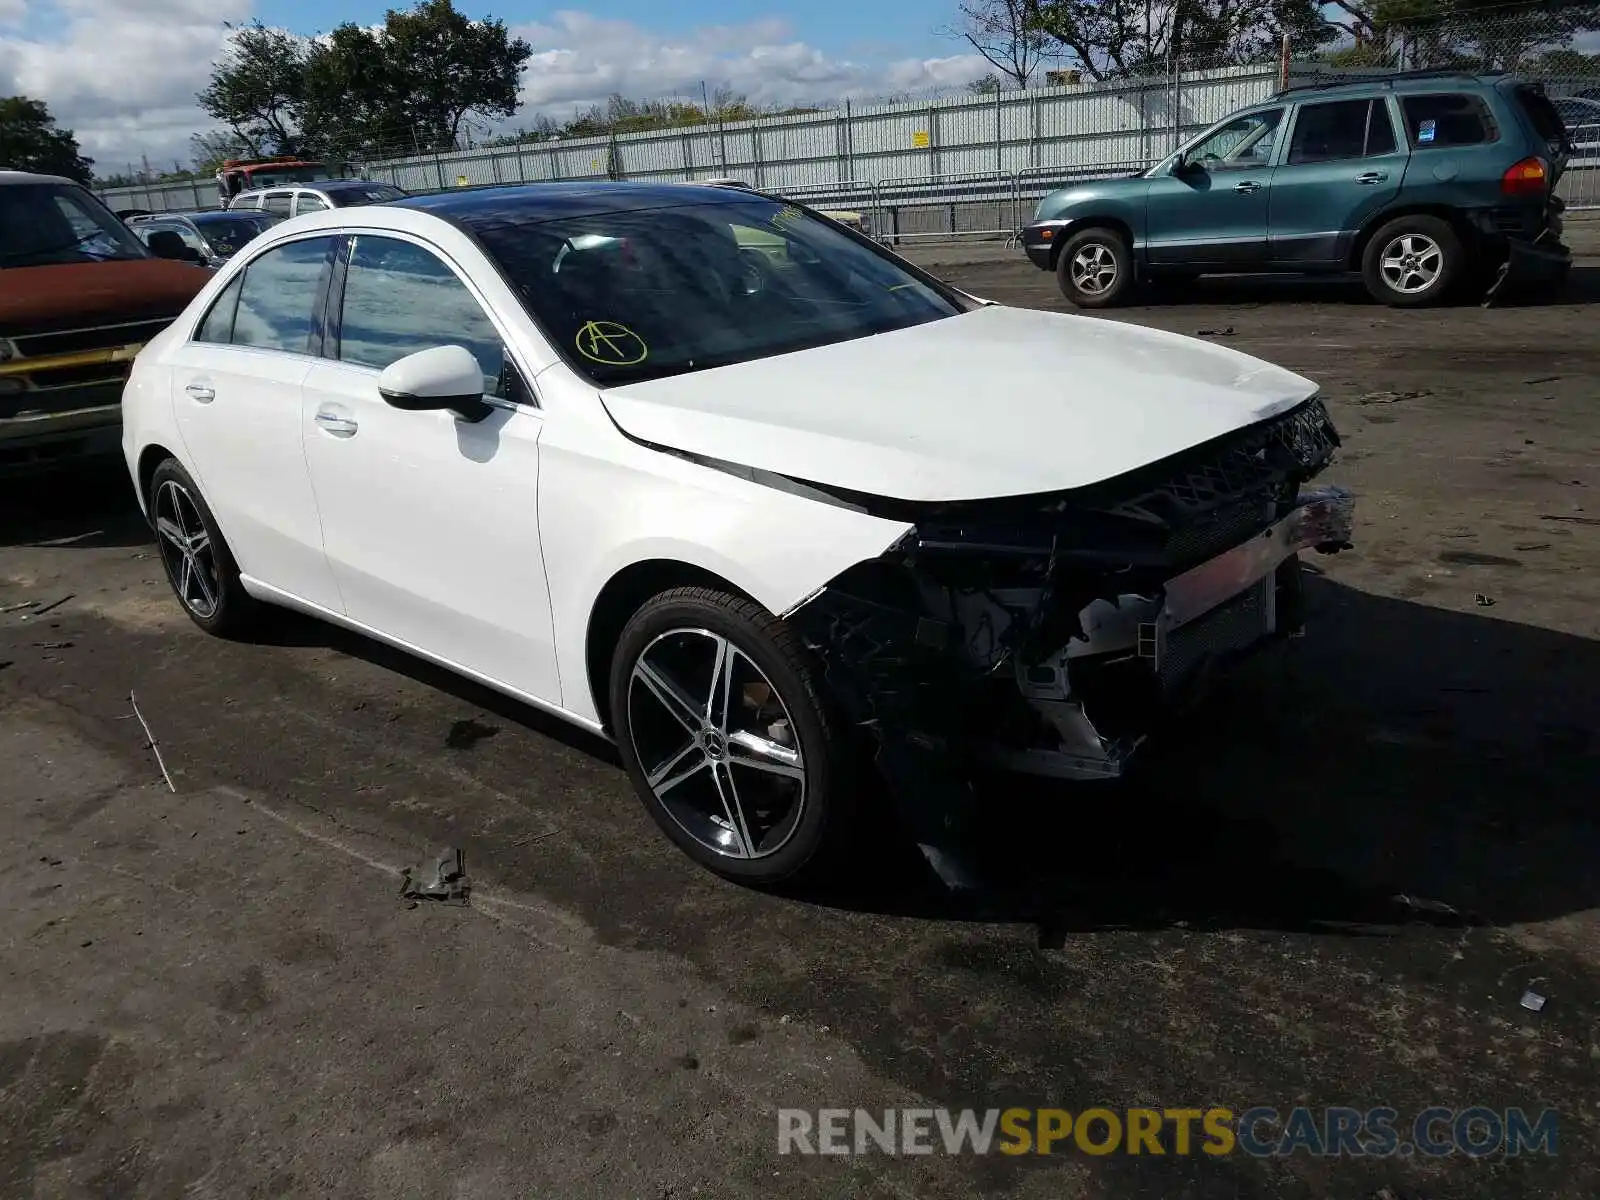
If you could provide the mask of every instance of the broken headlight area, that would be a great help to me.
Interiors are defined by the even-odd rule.
[[[1300,627],[1300,552],[1341,550],[1349,543],[1354,498],[1342,489],[1303,490],[1326,465],[1340,442],[1320,401],[1314,399],[1283,416],[1093,487],[1052,495],[938,506],[903,513],[915,528],[883,557],[853,566],[788,616],[824,664],[827,684],[850,718],[871,730],[896,762],[936,755],[942,767],[919,771],[919,778],[960,775],[962,765],[987,761],[1035,773],[1078,779],[1115,778],[1162,714],[1195,694],[1216,668]]]

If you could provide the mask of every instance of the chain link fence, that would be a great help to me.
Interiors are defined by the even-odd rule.
[[[356,167],[363,176],[413,191],[520,182],[617,179],[664,182],[730,177],[824,208],[860,213],[873,233],[890,240],[1012,238],[1042,195],[1069,182],[1136,173],[1160,160],[1183,141],[1241,107],[1262,101],[1285,85],[1378,78],[1406,69],[1509,70],[1543,85],[1562,113],[1576,150],[1557,189],[1571,209],[1600,208],[1600,6],[1551,8],[1548,4],[1378,29],[1356,25],[1341,42],[1262,53],[1242,65],[1236,55],[1192,49],[1140,76],[1087,80],[1072,70],[1050,72],[1048,87],[861,104],[848,99],[831,108],[801,108],[765,117],[577,137],[535,134],[457,151],[420,154],[400,143],[391,154],[370,154]],[[216,206],[216,193],[208,179],[103,191],[114,208],[160,210]]]

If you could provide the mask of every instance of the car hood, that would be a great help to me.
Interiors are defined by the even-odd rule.
[[[177,316],[212,277],[211,273],[190,264],[161,259],[133,259],[17,267],[0,270],[0,334],[21,335],[87,326],[113,321],[124,322]]]
[[[1059,216],[1080,205],[1111,200],[1124,201],[1141,197],[1149,187],[1150,179],[1142,172],[1132,176],[1087,181],[1070,185],[1050,193],[1040,203],[1034,220],[1046,220]]]
[[[1316,393],[1313,382],[1268,363],[1200,340],[1105,319],[1069,316],[994,305],[919,326],[803,351],[603,390],[602,401],[621,430],[646,443],[818,485],[896,500],[942,502],[1025,495],[1076,488],[1106,480],[1286,411]]]

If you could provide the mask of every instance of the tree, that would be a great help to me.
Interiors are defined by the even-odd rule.
[[[192,166],[195,173],[202,176],[215,175],[225,160],[258,157],[262,154],[259,145],[229,130],[193,134],[190,140]]]
[[[223,123],[242,142],[260,152],[296,153],[299,130],[297,115],[304,93],[304,76],[308,51],[306,41],[283,29],[269,28],[256,20],[245,26],[228,26],[231,32],[221,60],[214,64],[208,86],[196,96],[201,107],[209,116]]]
[[[42,102],[22,96],[0,97],[0,167],[67,177],[86,184],[91,182],[93,160],[82,155],[72,131],[58,128],[46,105]]]
[[[997,82],[1006,87],[1026,88],[1049,46],[1050,37],[1030,20],[1031,0],[961,0],[958,9],[960,19],[956,28],[947,32],[969,43],[998,72]]]

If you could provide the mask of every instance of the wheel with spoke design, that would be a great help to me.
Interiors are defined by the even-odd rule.
[[[1415,215],[1398,218],[1379,229],[1366,245],[1363,255],[1363,279],[1370,294],[1380,302],[1395,306],[1419,306],[1436,302],[1448,295],[1463,272],[1465,255],[1459,238],[1449,223],[1438,217]]]
[[[1060,250],[1057,265],[1058,283],[1064,295],[1079,307],[1098,308],[1114,305],[1126,298],[1134,284],[1134,263],[1127,243],[1115,230],[1097,227],[1080,231],[1070,238]]]
[[[615,651],[611,679],[612,723],[625,764],[645,806],[667,835],[696,861],[729,878],[762,885],[784,881],[831,858],[854,806],[846,741],[822,696],[809,654],[786,625],[749,600],[702,588],[679,588],[661,594],[642,606],[625,627]]]
[[[174,593],[191,619],[207,632],[228,637],[243,630],[259,611],[256,602],[244,591],[231,553],[196,484],[176,459],[166,459],[156,468],[151,480],[147,508],[162,563]]]

